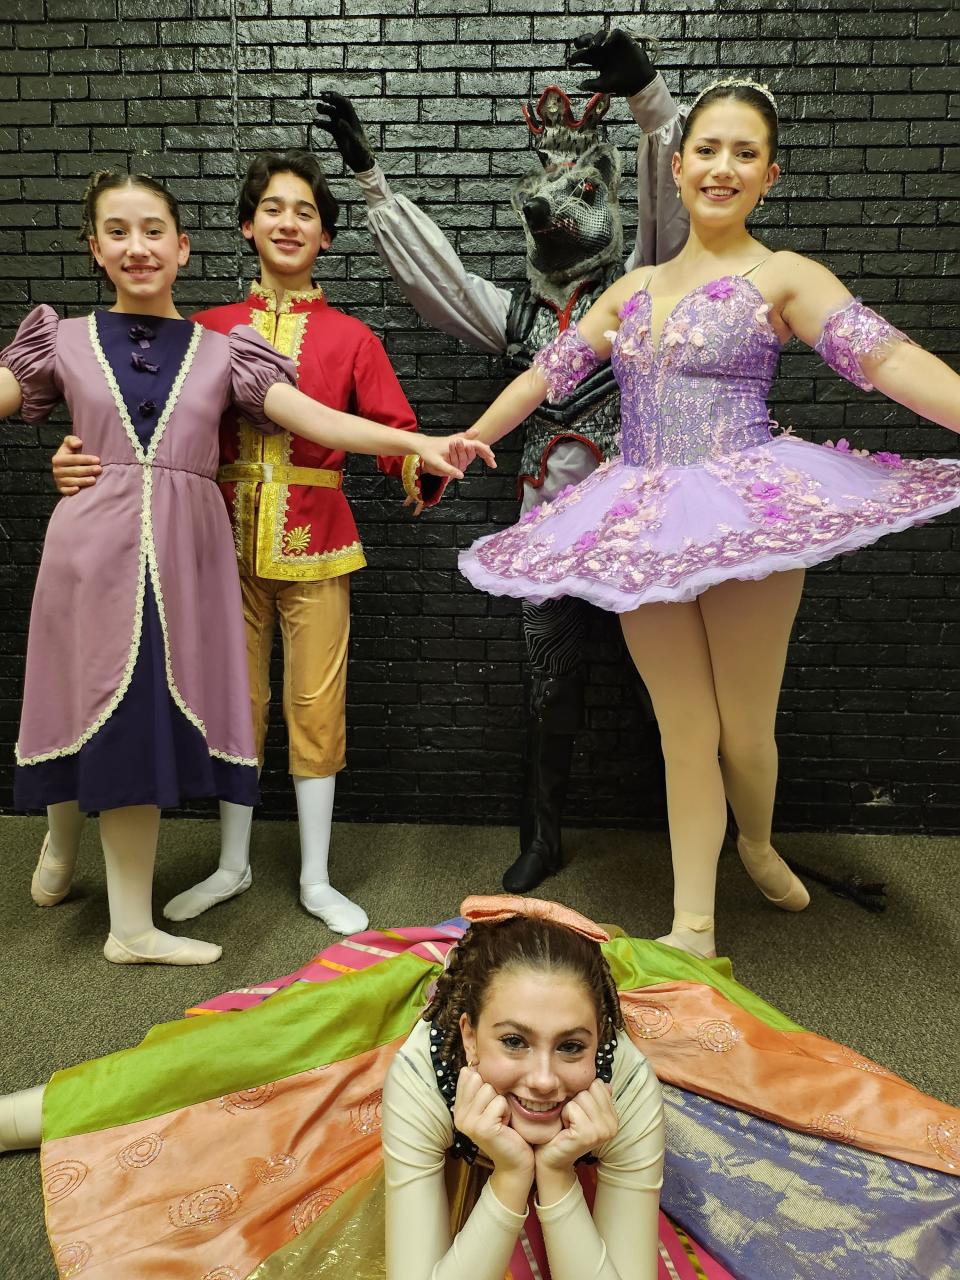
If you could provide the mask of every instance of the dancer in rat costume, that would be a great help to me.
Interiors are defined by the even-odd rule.
[[[612,94],[625,95],[630,112],[642,130],[637,159],[639,226],[630,264],[665,261],[679,250],[687,232],[686,210],[673,199],[668,165],[682,123],[674,101],[640,44],[617,30],[579,39],[570,65],[594,68],[599,74],[580,87],[597,91],[578,119],[565,92],[548,86],[533,109],[523,109],[542,167],[520,181],[511,200],[524,228],[527,246],[527,283],[512,291],[467,272],[441,231],[422,210],[389,188],[351,103],[336,93],[322,95],[319,124],[331,133],[348,167],[354,170],[368,204],[368,222],[377,250],[398,285],[424,321],[476,348],[504,355],[509,370],[526,369],[536,351],[579,319],[623,270],[623,234],[617,197],[621,166],[617,148],[605,140],[602,122]],[[520,854],[502,880],[511,893],[530,890],[561,867],[561,814],[570,774],[574,736],[583,723],[585,613],[579,600],[565,599],[523,606],[523,633],[530,667]],[[554,499],[565,486],[583,480],[605,459],[615,456],[619,416],[619,395],[610,368],[601,368],[557,403],[539,407],[525,423],[519,486],[523,514]]]

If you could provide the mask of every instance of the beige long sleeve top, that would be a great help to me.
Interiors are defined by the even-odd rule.
[[[452,1117],[437,1088],[429,1048],[429,1024],[420,1021],[393,1061],[384,1088],[382,1133],[386,1182],[386,1280],[502,1280],[526,1216],[512,1212],[500,1203],[488,1182],[462,1230],[452,1239],[444,1175],[445,1155],[453,1140]],[[663,1113],[660,1086],[647,1060],[624,1034],[615,1055],[612,1090],[619,1123],[618,1134],[597,1150],[597,1193],[592,1216],[578,1181],[555,1205],[535,1205],[543,1234],[553,1280],[655,1280],[657,1264],[658,1206],[664,1151]]]

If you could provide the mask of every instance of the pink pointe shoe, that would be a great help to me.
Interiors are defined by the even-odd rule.
[[[753,882],[772,904],[785,911],[798,912],[803,910],[810,904],[810,895],[803,883],[790,869],[786,862],[769,846],[759,854],[749,852],[745,850],[742,836],[737,836],[736,845],[742,864]]]

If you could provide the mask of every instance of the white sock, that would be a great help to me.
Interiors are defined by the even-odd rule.
[[[99,820],[106,872],[110,917],[110,935],[104,950],[105,957],[117,963],[207,964],[219,959],[222,949],[214,944],[173,936],[155,928],[152,916],[152,887],[160,814],[156,807],[144,805],[103,811]]]
[[[332,887],[329,882],[328,865],[336,775],[321,778],[293,777],[297,801],[301,847],[300,899],[309,912],[324,921],[331,930],[343,934],[361,932],[368,927],[368,918],[363,909]]]
[[[221,847],[218,869],[201,882],[177,895],[165,905],[163,915],[171,921],[182,921],[196,917],[212,907],[245,891],[252,883],[249,859],[249,847],[253,812],[252,808],[221,800],[219,808],[220,812]]]
[[[41,1144],[42,1130],[42,1102],[46,1086],[37,1086],[32,1088],[0,1096],[0,1152],[38,1148]]]

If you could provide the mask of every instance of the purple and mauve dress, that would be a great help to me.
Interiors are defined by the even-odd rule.
[[[691,291],[671,310],[654,351],[650,336],[651,298],[642,289],[622,307],[620,328],[612,338],[612,364],[621,392],[621,458],[604,463],[586,480],[526,514],[517,525],[478,540],[460,556],[460,570],[478,589],[539,603],[562,596],[579,597],[619,614],[646,603],[690,601],[708,588],[728,579],[760,579],[774,572],[813,565],[960,506],[960,463],[952,460],[909,460],[885,451],[865,456],[845,445],[818,446],[785,433],[772,437],[766,400],[779,358],[780,343],[768,320],[769,306],[754,284],[742,276],[726,276]],[[905,336],[854,299],[829,319],[815,349],[836,371],[865,390],[872,389],[860,370],[859,358]],[[571,327],[540,352],[535,361],[548,379],[550,400],[566,394],[602,361]]]
[[[87,452],[99,455],[103,469],[95,485],[57,503],[48,527],[32,607],[15,783],[16,807],[26,810],[75,799],[84,812],[141,804],[171,807],[188,797],[212,795],[246,805],[257,802],[257,781],[241,601],[232,533],[216,478],[220,415],[232,403],[264,430],[274,429],[262,413],[265,394],[278,381],[295,383],[294,366],[249,328],[239,327],[224,337],[186,321],[107,312],[60,321],[51,307],[33,310],[0,358],[21,384],[24,421],[41,422],[62,399]]]

